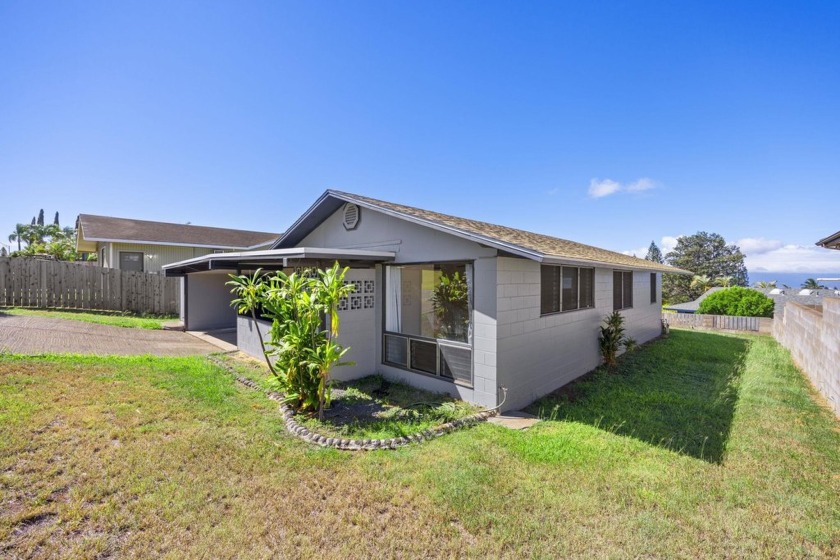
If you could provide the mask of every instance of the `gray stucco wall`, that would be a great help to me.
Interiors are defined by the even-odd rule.
[[[186,301],[187,308],[185,330],[204,331],[223,328],[231,328],[236,326],[236,311],[230,304],[233,298],[229,287],[225,285],[229,278],[227,272],[206,272],[187,275],[185,279],[185,286],[186,298],[181,301]]]
[[[612,284],[613,269],[597,268],[595,272],[595,308],[540,316],[540,264],[531,260],[501,257],[497,261],[497,360],[498,384],[508,388],[508,398],[504,406],[505,410],[522,408],[536,399],[564,385],[598,366],[600,362],[597,339],[599,325],[613,309]],[[641,343],[660,335],[660,303],[650,304],[650,276],[648,272],[635,272],[633,286],[634,308],[621,311],[626,319],[627,333]]]

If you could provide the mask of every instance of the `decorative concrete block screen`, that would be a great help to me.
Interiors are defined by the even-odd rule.
[[[840,416],[840,298],[824,298],[822,307],[808,307],[790,302],[786,303],[784,316],[775,322],[773,333],[776,339],[784,346],[789,349],[795,362],[808,376],[814,385],[823,395],[838,416]]]
[[[164,314],[177,314],[180,309],[180,278],[167,278],[158,274],[124,271],[77,263],[22,257],[10,258],[0,258],[0,306],[7,307],[67,308],[74,309],[126,311],[137,313]]]

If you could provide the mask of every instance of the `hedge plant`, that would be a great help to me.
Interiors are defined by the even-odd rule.
[[[703,314],[757,317],[767,317],[772,318],[774,313],[774,301],[763,293],[753,289],[741,287],[730,287],[715,292],[709,295],[701,302],[697,313]]]

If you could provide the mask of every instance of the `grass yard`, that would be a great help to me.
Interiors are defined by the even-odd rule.
[[[284,433],[276,405],[257,392],[241,388],[222,370],[201,358],[0,357],[0,557],[228,558],[559,557],[836,557],[840,546],[840,425],[827,409],[815,403],[813,390],[791,364],[788,354],[769,337],[672,331],[671,337],[648,345],[623,361],[619,375],[595,375],[533,406],[551,419],[520,433],[488,424],[396,451],[353,453],[311,447]]]
[[[58,310],[53,309],[49,310],[24,308],[0,308],[0,314],[66,319],[84,322],[129,328],[138,328],[158,330],[162,329],[164,323],[179,319],[176,315],[162,316],[141,316],[119,312],[97,311],[82,311],[66,309]]]

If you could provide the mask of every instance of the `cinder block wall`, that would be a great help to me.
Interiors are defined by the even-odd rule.
[[[507,410],[520,408],[597,367],[601,360],[598,345],[599,324],[613,311],[613,269],[595,268],[595,308],[544,315],[540,314],[540,263],[525,259],[500,257],[497,261],[497,315],[498,359],[497,368],[498,384],[508,388],[508,399],[503,408]],[[657,302],[650,303],[650,273],[635,271],[633,285],[634,307],[623,310],[627,335],[633,337],[640,344],[655,338],[661,333],[660,275],[657,275]]]
[[[826,298],[823,302],[822,312],[792,302],[786,303],[784,315],[774,321],[773,335],[783,346],[789,349],[795,362],[809,377],[814,385],[826,398],[836,414],[840,417],[840,298]]]

